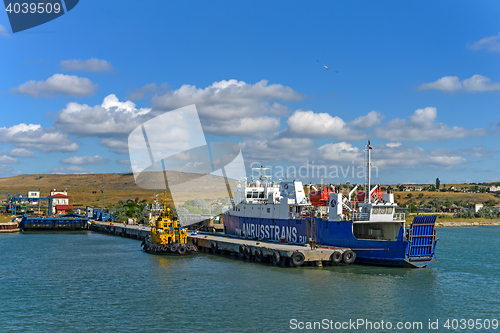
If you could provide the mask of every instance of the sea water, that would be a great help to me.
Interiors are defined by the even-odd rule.
[[[182,257],[148,255],[141,250],[140,241],[92,232],[22,233],[0,236],[0,331],[7,332],[302,332],[310,331],[366,332],[439,332],[500,331],[500,274],[499,265],[500,227],[477,227],[473,228],[442,228],[438,230],[437,260],[422,269],[398,268],[362,265],[284,268],[207,254],[198,254]],[[480,328],[479,323],[487,323],[490,328]]]

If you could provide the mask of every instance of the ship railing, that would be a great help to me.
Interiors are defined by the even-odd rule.
[[[395,213],[393,219],[395,221],[405,221],[405,213]]]
[[[369,213],[356,213],[354,214],[353,215],[353,220],[361,221],[365,221],[369,220]]]

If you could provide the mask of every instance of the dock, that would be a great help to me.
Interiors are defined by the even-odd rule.
[[[348,248],[332,247],[317,247],[313,248],[308,244],[292,244],[271,242],[238,238],[222,234],[188,232],[188,242],[192,243],[198,247],[199,251],[206,253],[211,253],[217,255],[225,255],[240,259],[243,259],[260,263],[269,263],[283,267],[299,267],[303,265],[308,265],[322,267],[326,264],[330,265],[351,264],[355,261],[356,254]],[[142,240],[149,236],[151,228],[145,225],[92,221],[89,226],[90,230],[129,238],[133,238]]]
[[[144,240],[150,234],[151,228],[150,226],[138,224],[130,224],[111,222],[103,222],[91,220],[89,227],[90,230],[124,237],[137,239]]]
[[[347,248],[330,247],[328,248],[319,247],[313,248],[308,244],[291,244],[270,242],[237,238],[226,235],[205,234],[189,235],[188,240],[192,241],[199,249],[204,252],[222,255],[228,255],[242,259],[252,260],[261,263],[268,262],[283,267],[298,267],[304,265],[312,265],[321,267],[325,264],[338,264],[343,263],[350,264],[354,262],[355,258],[354,252]]]

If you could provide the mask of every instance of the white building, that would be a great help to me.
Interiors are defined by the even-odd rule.
[[[40,190],[31,190],[33,191],[28,191],[28,199],[36,199],[40,198]]]

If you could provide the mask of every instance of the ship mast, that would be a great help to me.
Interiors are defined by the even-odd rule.
[[[371,195],[370,191],[371,183],[371,157],[370,155],[372,147],[371,148],[370,139],[365,147],[365,198],[365,202],[367,203],[371,203]]]

